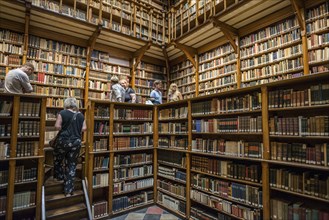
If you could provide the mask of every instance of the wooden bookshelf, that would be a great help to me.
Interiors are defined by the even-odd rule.
[[[1,165],[1,200],[2,208],[1,213],[5,215],[0,217],[2,219],[15,219],[19,218],[23,215],[29,217],[38,219],[41,218],[41,189],[43,184],[44,164],[44,155],[43,151],[44,141],[45,117],[46,99],[38,96],[24,96],[5,94],[1,94],[1,126],[3,137],[5,137],[1,142],[1,157],[0,161]]]

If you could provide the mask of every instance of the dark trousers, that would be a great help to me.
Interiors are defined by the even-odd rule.
[[[57,145],[54,149],[54,178],[56,178],[60,180],[64,180],[64,193],[67,194],[72,193],[74,190],[74,182],[76,170],[77,160],[80,151],[81,145],[75,146],[74,147],[66,145]]]

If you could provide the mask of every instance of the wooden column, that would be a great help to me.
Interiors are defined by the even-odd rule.
[[[192,105],[191,100],[188,100],[188,146],[186,156],[186,219],[190,219],[191,205],[191,198],[190,194],[191,190],[191,153],[190,153],[192,150],[192,113],[191,108],[192,110]]]
[[[15,172],[16,160],[14,159],[9,160],[8,182],[6,208],[6,212],[5,219],[8,220],[12,220],[13,214],[13,201],[14,197],[15,179]],[[11,135],[10,148],[10,158],[15,158],[16,156],[16,151],[18,132],[17,134],[18,128],[19,117],[20,103],[20,97],[18,96],[14,96],[13,102],[12,115]]]
[[[158,155],[157,153],[159,136],[158,135],[158,122],[159,124],[158,117],[158,112],[159,110],[157,106],[154,106],[153,111],[153,143],[154,147],[153,154],[153,167],[154,181],[154,185],[153,189],[154,193],[154,200],[155,204],[158,200],[157,189],[157,176],[158,170],[157,172],[158,166],[158,162],[157,164],[158,159]]]
[[[44,174],[45,176],[44,161],[45,161],[44,154],[45,133],[46,121],[46,98],[43,98],[39,101],[41,101],[40,114],[40,120],[39,137],[39,141],[38,156],[41,156],[38,159],[37,189],[36,192],[36,219],[41,219],[42,202],[42,187],[44,183]]]
[[[108,206],[109,213],[110,215],[113,211],[113,193],[114,175],[114,139],[113,135],[114,121],[114,103],[111,103],[110,106],[110,122],[109,127],[110,131],[109,136],[109,145],[110,155],[109,162],[110,160],[109,167],[109,178],[108,182],[109,184],[108,191],[109,189]]]
[[[25,18],[24,35],[24,39],[23,46],[24,44],[23,53],[23,57],[22,64],[26,63],[27,59],[28,43],[29,35],[30,17],[30,12],[32,3],[29,1],[25,1]]]
[[[93,139],[94,128],[95,102],[90,102],[88,103],[87,114],[87,126],[89,131],[87,136],[86,149],[86,160],[87,164],[86,165],[87,169],[86,170],[86,174],[88,181],[88,194],[90,203],[93,204],[93,159],[94,161],[93,147],[94,137]]]
[[[269,131],[269,127],[268,102],[268,93],[267,88],[265,85],[261,87],[262,113],[262,118],[263,140],[263,159],[265,160],[269,160],[270,158],[270,148]],[[263,219],[270,219],[270,194],[269,173],[269,163],[263,160],[262,165],[262,181],[263,203]]]

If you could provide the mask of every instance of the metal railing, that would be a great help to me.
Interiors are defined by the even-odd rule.
[[[41,218],[42,220],[46,220],[46,216],[45,203],[45,188],[43,184],[42,189],[42,194],[41,209]]]
[[[82,180],[82,184],[84,193],[85,201],[87,209],[88,215],[88,219],[91,220],[93,219],[92,216],[90,203],[87,189],[88,183],[87,179],[86,178]]]

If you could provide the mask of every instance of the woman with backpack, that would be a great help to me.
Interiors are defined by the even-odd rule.
[[[74,187],[74,180],[76,171],[77,159],[79,155],[81,146],[82,134],[87,129],[85,120],[83,114],[79,112],[76,98],[67,98],[64,102],[64,110],[61,110],[57,116],[55,127],[59,131],[58,136],[54,150],[54,178],[60,181],[64,180],[64,192],[65,196],[69,196],[73,195]]]

